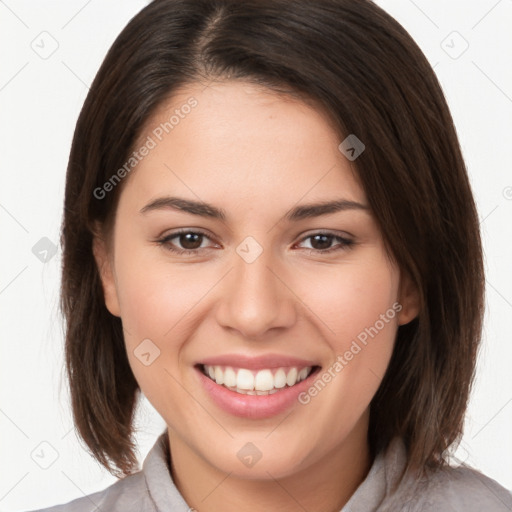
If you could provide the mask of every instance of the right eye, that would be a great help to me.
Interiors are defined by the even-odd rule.
[[[173,233],[168,234],[156,241],[167,250],[174,253],[185,255],[194,255],[209,247],[202,246],[205,239],[209,239],[209,237],[204,233],[200,231],[183,229]],[[175,248],[178,243],[182,247]],[[176,239],[176,243],[172,241]]]

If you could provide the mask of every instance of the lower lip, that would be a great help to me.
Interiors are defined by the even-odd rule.
[[[310,384],[314,377],[318,372],[320,368],[317,368],[304,380],[291,387],[287,387],[277,392],[270,395],[250,395],[242,394],[232,391],[221,385],[204,375],[200,368],[195,368],[199,376],[201,383],[208,394],[211,398],[220,408],[229,413],[236,416],[251,419],[262,419],[271,417],[279,414],[290,408],[294,403],[298,403],[298,395],[302,392],[309,388]]]

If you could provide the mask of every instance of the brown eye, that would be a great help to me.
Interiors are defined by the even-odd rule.
[[[204,243],[212,240],[204,233],[198,231],[188,230],[181,231],[169,234],[156,241],[167,250],[174,253],[192,255],[201,253],[204,249],[205,251],[213,246],[204,245]]]
[[[334,238],[332,235],[330,235],[319,234],[311,237],[311,244],[314,249],[321,250],[329,249]]]
[[[185,233],[181,234],[177,237],[182,248],[191,250],[200,248],[202,241],[204,237],[202,234],[198,233],[188,232],[190,233]]]
[[[350,248],[355,243],[354,241],[332,233],[315,233],[304,238],[300,243],[309,242],[309,246],[302,247],[308,251],[308,252],[320,254],[343,250]]]

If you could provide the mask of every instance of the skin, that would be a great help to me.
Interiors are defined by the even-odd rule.
[[[367,443],[369,404],[377,390],[390,359],[398,326],[412,320],[418,313],[418,293],[386,253],[381,233],[369,208],[349,209],[293,222],[283,219],[288,210],[300,205],[344,198],[367,206],[366,196],[350,163],[338,149],[341,140],[324,114],[300,101],[242,82],[224,81],[205,85],[193,84],[181,90],[156,112],[139,139],[143,140],[193,95],[199,104],[143,159],[123,184],[111,238],[96,236],[93,250],[102,276],[106,305],[111,313],[122,318],[129,361],[141,389],[169,426],[173,479],[189,505],[202,512],[239,510],[314,511],[339,511],[368,473],[372,462]],[[233,416],[218,407],[200,385],[193,365],[202,359],[221,354],[260,355],[270,353],[313,359],[326,369],[349,348],[356,336],[377,321],[396,301],[403,307],[308,405],[294,404],[290,410],[267,419],[251,420]],[[170,195],[209,203],[226,211],[225,221],[168,208],[140,211],[154,199]],[[235,250],[247,236],[253,237],[264,250],[254,262],[248,264]],[[142,340],[149,339],[160,349],[160,356],[147,367],[133,353]],[[257,446],[263,457],[250,469],[240,462],[236,454],[248,441]],[[177,236],[162,246],[156,241],[182,227],[207,233],[193,243]],[[334,235],[322,244],[310,236],[325,231]],[[179,255],[167,248],[193,248],[195,255]],[[335,236],[346,237],[355,243],[345,247]]]

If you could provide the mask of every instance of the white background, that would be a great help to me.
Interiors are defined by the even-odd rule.
[[[75,122],[92,80],[108,48],[131,17],[146,5],[146,1],[80,0],[42,1],[0,0],[0,139],[2,143],[0,183],[0,312],[1,351],[0,360],[0,511],[21,511],[61,503],[101,489],[115,481],[84,450],[74,434],[63,369],[63,345],[62,324],[58,308],[60,252],[44,264],[32,253],[32,247],[44,236],[58,246],[66,164]],[[512,488],[512,371],[512,338],[510,332],[512,313],[512,170],[512,0],[435,1],[419,0],[382,0],[377,3],[402,23],[426,54],[442,84],[456,124],[478,206],[485,249],[487,276],[487,305],[483,344],[480,354],[477,378],[468,411],[466,431],[458,456],[508,488]],[[165,424],[146,403],[138,416],[140,456],[142,460]],[[52,44],[59,47],[45,60],[31,47],[52,49]],[[462,37],[470,46],[459,56],[465,44]],[[58,457],[47,470],[38,464],[47,465]]]

